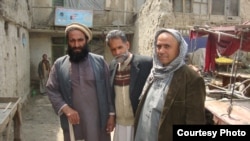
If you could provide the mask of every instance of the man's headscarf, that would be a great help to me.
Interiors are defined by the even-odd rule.
[[[151,72],[148,77],[142,92],[142,94],[143,96],[151,83],[157,80],[157,83],[165,85],[164,86],[164,88],[163,87],[157,88],[155,89],[163,89],[167,88],[171,82],[174,72],[179,69],[179,68],[185,64],[185,61],[184,61],[187,51],[188,47],[186,42],[182,36],[177,30],[171,29],[165,29],[165,28],[157,31],[155,35],[153,47],[153,67],[151,70]],[[179,55],[171,62],[166,66],[163,66],[163,65],[159,60],[157,56],[156,47],[157,49],[157,39],[160,34],[166,32],[172,35],[177,40],[179,47]]]
[[[185,64],[185,59],[184,61],[188,48],[188,46],[186,42],[182,36],[181,33],[174,29],[161,29],[157,31],[155,35],[153,47],[153,67],[152,72],[154,76],[155,77],[159,77],[165,74],[167,74],[176,70],[184,64]],[[171,62],[167,66],[163,66],[161,62],[158,59],[156,50],[157,44],[157,39],[160,34],[166,32],[170,34],[177,40],[179,47],[179,55]]]
[[[92,40],[92,31],[85,25],[78,23],[73,23],[69,24],[66,28],[65,31],[66,36],[67,36],[69,31],[73,29],[77,29],[83,32],[87,37],[87,42],[91,42],[89,41]]]

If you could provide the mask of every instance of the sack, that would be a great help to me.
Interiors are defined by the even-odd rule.
[[[82,140],[75,140],[74,132],[72,124],[68,121],[69,125],[69,131],[70,137],[70,141],[86,141],[84,139]]]

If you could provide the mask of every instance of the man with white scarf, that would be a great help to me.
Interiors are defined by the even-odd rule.
[[[187,44],[181,34],[177,31],[173,29],[161,29],[156,32],[153,48],[153,67],[145,85],[141,96],[141,100],[138,107],[135,118],[135,141],[173,141],[173,125],[178,124],[205,124],[205,108],[204,104],[205,100],[205,84],[203,78],[191,68],[185,64],[184,60],[187,52]]]

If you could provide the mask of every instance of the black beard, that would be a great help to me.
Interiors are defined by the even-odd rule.
[[[88,46],[86,43],[86,45],[82,47],[81,52],[74,52],[74,48],[73,48],[68,45],[67,52],[67,54],[71,57],[69,58],[71,62],[73,62],[78,63],[86,58],[89,52]]]

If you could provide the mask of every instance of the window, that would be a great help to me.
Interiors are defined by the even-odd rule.
[[[83,9],[88,10],[90,9],[99,11],[97,10],[104,10],[105,4],[105,0],[60,0],[63,1],[64,7],[66,7],[74,9]],[[57,1],[61,1],[59,0],[54,0]],[[112,3],[112,0],[111,1]]]
[[[192,9],[192,2],[191,4],[192,0],[174,0],[173,3],[173,11],[175,12],[190,13],[191,13]]]
[[[239,1],[237,0],[229,0],[226,6],[228,6],[225,8],[229,10],[226,10],[226,15],[229,16],[238,16],[239,14]]]
[[[212,9],[211,13],[214,15],[224,15],[225,0],[219,0],[221,1],[216,0],[212,0]]]
[[[51,38],[52,44],[52,62],[53,62],[58,58],[64,55],[65,55],[67,48],[66,38],[64,37],[53,37]]]
[[[53,0],[53,5],[56,6],[64,6],[64,0]]]
[[[199,15],[208,15],[208,0],[193,0],[193,13]]]
[[[211,13],[214,15],[219,15],[234,16],[238,16],[239,14],[239,1],[237,0],[219,0],[221,1],[216,0],[212,0],[212,9]]]

